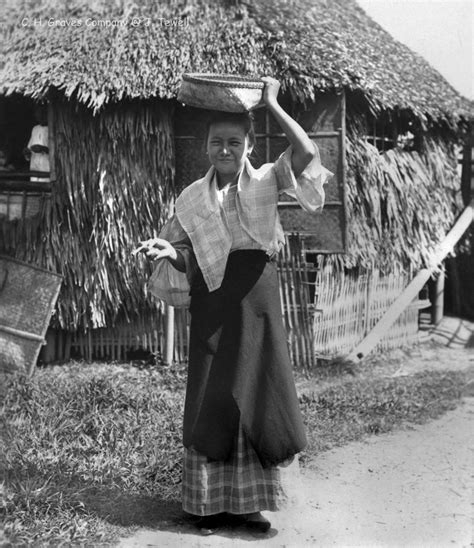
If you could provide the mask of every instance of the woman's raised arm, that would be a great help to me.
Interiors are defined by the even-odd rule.
[[[285,112],[278,102],[277,98],[280,85],[276,79],[269,77],[261,77],[265,83],[265,87],[263,95],[264,102],[279,124],[292,146],[292,168],[296,179],[300,175],[315,156],[315,148],[313,143],[304,130],[290,115]]]

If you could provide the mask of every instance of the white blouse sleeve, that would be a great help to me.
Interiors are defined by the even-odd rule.
[[[277,180],[278,192],[285,193],[295,198],[302,208],[310,212],[314,212],[323,207],[325,198],[324,186],[334,174],[323,166],[322,167],[318,146],[313,142],[315,153],[314,157],[297,179],[293,171],[291,162],[292,150],[290,145],[274,164],[273,169]]]
[[[189,306],[190,300],[190,289],[193,277],[197,268],[197,264],[190,240],[176,217],[174,215],[164,226],[158,237],[168,240],[176,249],[180,251],[184,259],[186,268],[186,272],[181,272],[174,268],[169,261],[165,259],[158,261],[152,275],[149,280],[147,286],[148,290],[156,297],[175,307],[185,307]]]

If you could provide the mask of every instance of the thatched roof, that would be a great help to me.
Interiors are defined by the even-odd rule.
[[[7,0],[2,27],[5,46],[0,61],[0,93],[6,95],[16,92],[40,99],[53,87],[97,110],[104,104],[126,98],[175,97],[182,72],[214,72],[276,75],[293,95],[300,100],[312,99],[315,92],[344,89],[363,93],[373,110],[388,109],[409,110],[421,120],[452,123],[472,115],[472,103],[458,94],[439,73],[422,58],[395,40],[377,24],[352,0],[261,0],[254,2],[243,0],[168,0],[164,1],[146,0],[137,4],[131,0],[73,0],[66,2],[55,0]],[[57,26],[74,20],[81,22],[80,26]],[[109,21],[109,26],[100,26],[99,21]]]

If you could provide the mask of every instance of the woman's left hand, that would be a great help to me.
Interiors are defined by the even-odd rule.
[[[260,78],[265,83],[265,87],[263,91],[263,101],[267,106],[273,103],[273,104],[277,102],[277,98],[280,87],[279,81],[274,78],[267,76]]]
[[[175,261],[177,257],[177,253],[175,249],[167,240],[160,238],[153,238],[148,240],[140,241],[139,247],[132,251],[132,255],[136,255],[137,253],[142,252],[146,254],[148,258],[154,261],[159,260],[164,258],[168,258]]]

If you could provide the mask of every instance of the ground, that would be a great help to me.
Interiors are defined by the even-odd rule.
[[[200,537],[190,522],[177,519],[157,518],[156,530],[140,529],[133,535],[120,541],[120,547],[165,546],[207,547],[244,546],[251,543],[272,547],[335,546],[361,546],[404,547],[411,546],[448,547],[473,547],[473,499],[474,439],[472,435],[474,423],[474,325],[447,317],[431,335],[432,344],[414,349],[409,359],[395,369],[387,366],[386,375],[407,375],[427,369],[460,369],[469,371],[472,381],[467,385],[461,405],[441,418],[422,425],[407,425],[402,430],[373,437],[325,452],[305,465],[299,484],[294,485],[294,501],[287,511],[266,514],[274,526],[267,535],[253,535],[241,529],[225,529],[210,537]]]

